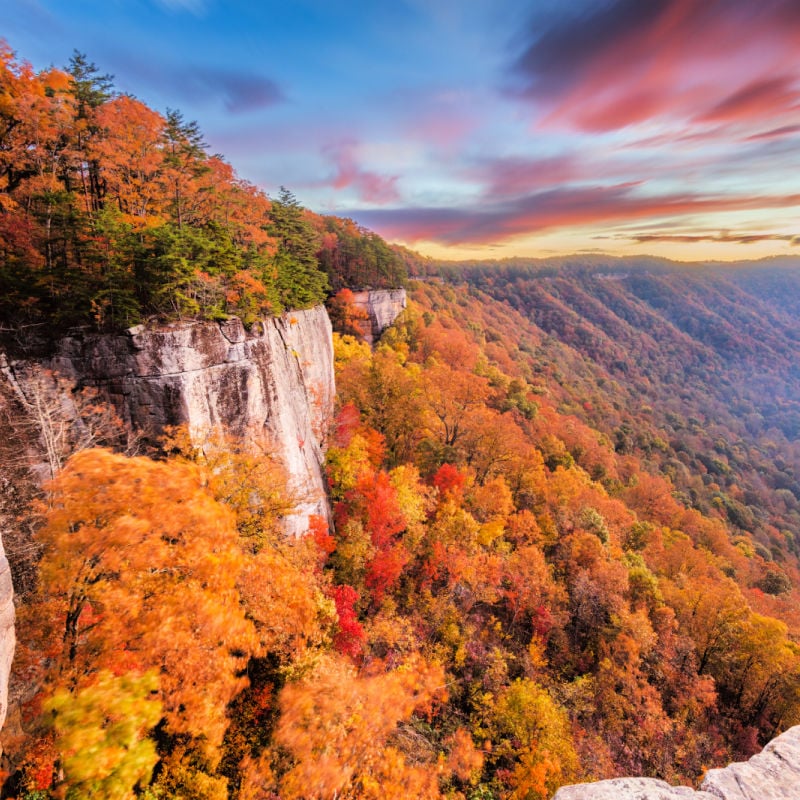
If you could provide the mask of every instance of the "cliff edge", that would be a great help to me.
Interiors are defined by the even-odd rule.
[[[407,295],[405,289],[367,290],[353,293],[353,305],[367,313],[367,319],[364,326],[363,337],[368,344],[373,345],[386,328],[390,326],[405,309],[407,304]]]
[[[783,800],[797,800],[800,796],[800,726],[795,726],[771,741],[764,749],[746,762],[734,763],[724,768],[709,770],[698,792],[688,787],[674,787],[661,780],[641,778],[622,778],[562,787],[555,795],[553,800]]]

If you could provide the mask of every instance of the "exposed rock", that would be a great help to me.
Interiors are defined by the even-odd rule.
[[[703,792],[697,792],[688,787],[674,787],[662,780],[643,778],[622,778],[601,781],[590,784],[581,784],[563,787],[556,793],[554,800],[715,800],[714,796]]]
[[[688,800],[797,800],[800,796],[800,725],[790,729],[769,743],[764,750],[747,761],[708,771],[699,792],[687,787],[673,787],[663,781],[643,778],[624,778],[563,787],[554,795],[554,800],[674,800],[681,798]]]
[[[364,331],[364,338],[370,345],[374,344],[383,332],[390,326],[406,307],[407,299],[405,289],[392,289],[388,290],[367,290],[353,293],[353,305],[364,310],[368,315],[369,329]]]
[[[762,752],[752,757],[749,761],[731,764],[726,768],[708,770],[701,787],[713,797],[728,800],[795,800],[800,797],[800,725],[790,729],[769,743]]]
[[[16,644],[14,624],[15,618],[13,588],[9,564],[3,549],[2,540],[0,540],[0,728],[5,721],[8,707],[8,689],[10,673]]]
[[[92,335],[61,340],[57,355],[46,365],[82,385],[96,386],[115,405],[126,424],[148,437],[157,437],[166,425],[187,424],[191,432],[200,433],[220,427],[243,436],[265,433],[284,463],[295,489],[302,499],[296,515],[286,521],[288,532],[298,534],[306,529],[309,514],[329,515],[322,471],[324,438],[333,412],[334,392],[333,359],[330,321],[323,306],[256,323],[252,331],[246,331],[238,318],[220,322],[184,322],[149,330],[139,326],[122,335]]]

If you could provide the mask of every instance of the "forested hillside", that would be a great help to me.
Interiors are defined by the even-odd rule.
[[[238,177],[222,156],[209,154],[198,126],[173,109],[162,115],[135,98],[115,92],[111,76],[102,74],[85,56],[76,52],[66,70],[52,69],[37,74],[2,44],[0,58],[0,316],[17,327],[46,324],[51,331],[81,324],[101,329],[120,329],[150,318],[239,316],[248,324],[260,316],[313,305],[326,299],[331,277],[336,290],[344,285],[386,287],[401,284],[406,273],[401,261],[382,240],[348,220],[319,217],[302,208],[287,189],[271,200],[264,192]]]
[[[468,271],[466,277],[472,287],[517,309],[537,327],[555,363],[559,346],[590,376],[583,385],[568,373],[559,381],[562,405],[607,435],[618,453],[632,453],[671,478],[682,499],[705,513],[721,513],[735,530],[754,535],[768,560],[783,561],[789,553],[798,556],[796,540],[800,527],[796,504],[800,489],[795,477],[800,429],[800,336],[798,306],[800,279],[796,265],[777,266],[766,263],[751,266],[695,268],[666,265],[653,269],[613,263],[604,268],[567,267],[554,274],[503,268]]]

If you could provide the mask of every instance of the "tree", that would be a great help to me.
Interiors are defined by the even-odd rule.
[[[109,671],[101,671],[93,683],[74,693],[62,687],[45,704],[48,721],[55,731],[55,747],[61,755],[60,765],[64,775],[58,789],[66,791],[67,796],[91,796],[122,800],[134,797],[134,790],[143,788],[149,782],[153,768],[158,760],[155,742],[146,735],[158,722],[161,716],[161,703],[157,700],[158,678],[154,671],[140,675],[128,674],[117,676]]]
[[[22,375],[18,382],[21,390],[18,396],[24,410],[26,418],[24,425],[33,437],[41,442],[51,478],[55,478],[71,454],[97,446],[132,446],[133,442],[125,442],[126,433],[122,421],[110,405],[99,400],[97,390],[87,386],[79,392],[72,382],[58,373],[33,365],[27,375]]]
[[[284,187],[280,188],[279,198],[273,200],[270,213],[269,233],[277,240],[278,248],[274,258],[276,273],[276,284],[281,304],[284,308],[305,308],[324,301],[329,284],[324,273],[319,270],[316,254],[315,232],[306,218],[303,210],[292,193]]]
[[[196,121],[186,122],[180,111],[167,108],[166,121],[163,132],[163,166],[161,179],[165,187],[171,204],[170,208],[172,219],[176,222],[178,229],[182,228],[189,218],[189,204],[191,196],[197,189],[195,183],[198,178],[208,172],[206,161],[206,144]]]
[[[566,714],[542,687],[527,679],[519,679],[510,684],[491,707],[489,724],[496,744],[491,758],[502,763],[507,758],[510,765],[512,791],[509,796],[515,800],[548,800],[559,786],[570,782],[577,774],[578,763]]]
[[[126,218],[143,228],[148,218],[159,217],[164,213],[163,196],[158,183],[164,160],[162,150],[165,125],[164,118],[134,98],[124,95],[104,102],[95,112],[94,120],[100,134],[90,145],[90,156],[97,162],[105,189],[106,202],[113,200]]]
[[[221,741],[226,725],[224,709],[243,684],[241,671],[256,642],[252,624],[246,620],[236,584],[243,565],[233,516],[206,493],[196,469],[187,465],[154,462],[144,458],[128,458],[102,450],[86,450],[74,455],[50,486],[51,498],[38,539],[43,548],[40,595],[26,611],[25,624],[31,637],[47,654],[42,677],[47,692],[67,691],[74,694],[97,682],[100,671],[139,672],[155,669],[159,674],[159,695],[168,732],[189,735],[204,743],[202,748],[212,753]]]
[[[85,202],[85,209],[89,214],[100,209],[105,189],[100,176],[100,167],[98,161],[92,157],[90,149],[92,142],[98,135],[99,129],[95,121],[95,111],[112,96],[113,76],[100,73],[96,65],[88,60],[85,55],[75,50],[71,58],[67,72],[71,77],[71,92],[76,101],[74,132],[74,150],[75,158],[74,167],[78,173]],[[67,190],[70,191],[70,171],[64,174]]]
[[[436,764],[412,765],[391,739],[399,724],[444,696],[442,669],[417,658],[390,672],[360,677],[348,662],[330,656],[320,662],[311,674],[300,681],[286,685],[279,697],[281,714],[275,734],[275,743],[289,752],[294,765],[278,780],[280,796],[289,800],[308,797],[393,798],[439,798]]]

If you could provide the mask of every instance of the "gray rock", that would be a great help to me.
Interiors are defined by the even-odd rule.
[[[552,800],[677,800],[682,797],[688,800],[798,800],[800,796],[800,726],[795,726],[776,738],[759,753],[746,762],[732,764],[724,768],[709,770],[698,792],[688,787],[673,787],[661,780],[642,778],[625,778],[561,787]]]
[[[331,326],[326,310],[321,306],[309,310],[288,312],[280,318],[266,319],[247,332],[239,319],[233,318],[222,322],[181,322],[149,330],[139,325],[122,335],[92,335],[63,339],[56,356],[46,366],[84,385],[95,386],[114,404],[126,425],[150,438],[158,437],[167,425],[186,424],[197,437],[217,427],[245,437],[264,434],[286,468],[295,491],[302,499],[296,514],[286,521],[287,531],[295,536],[306,530],[311,513],[329,518],[322,467],[325,437],[332,417],[335,393]]]
[[[621,778],[601,781],[589,784],[580,784],[562,787],[555,795],[554,800],[712,800],[712,796],[703,792],[696,792],[688,787],[674,787],[661,780],[645,778]]]
[[[709,770],[702,784],[701,788],[716,798],[727,800],[797,800],[800,796],[800,726],[796,726],[782,734],[767,745],[761,753],[755,755],[747,762],[734,763],[724,768]]]
[[[369,320],[369,330],[365,331],[364,338],[371,346],[380,336],[396,319],[407,306],[406,289],[392,289],[390,290],[367,290],[354,293],[353,305],[367,312]]]

